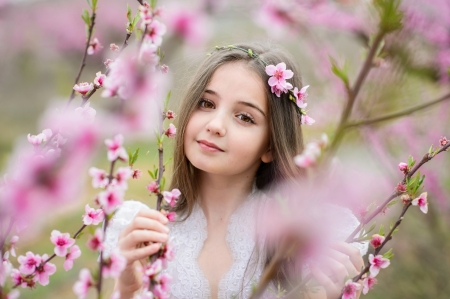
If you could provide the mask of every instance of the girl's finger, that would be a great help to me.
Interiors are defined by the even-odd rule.
[[[358,248],[355,247],[345,242],[335,242],[337,243],[333,243],[331,247],[334,249],[339,251],[348,256],[353,264],[357,271],[358,272],[362,271],[361,270],[364,266],[364,262],[361,254]]]
[[[329,257],[325,256],[324,256],[322,260],[322,267],[330,268],[332,272],[334,277],[333,281],[335,281],[336,285],[340,286],[341,288],[344,284],[344,279],[348,278],[349,274],[345,266],[341,263]]]
[[[132,231],[133,230],[138,228],[145,229],[152,229],[150,228],[144,227],[150,222],[143,222],[142,219],[146,219],[152,222],[153,221],[158,222],[162,224],[166,224],[169,222],[168,221],[167,217],[162,214],[162,213],[155,210],[150,210],[142,209],[144,210],[140,210],[131,223],[125,227],[122,231],[120,235],[126,235]],[[151,225],[155,225],[157,224],[153,224]],[[138,223],[135,222],[138,221]]]
[[[340,290],[332,280],[314,263],[310,263],[309,266],[311,273],[316,280],[322,285],[326,292],[328,298],[336,298],[340,295]]]
[[[354,276],[358,274],[358,272],[351,260],[349,256],[339,251],[333,249],[329,249],[325,251],[326,255],[331,258],[342,264],[347,270],[350,276]]]
[[[154,243],[158,242],[160,243],[164,243],[168,241],[168,234],[153,231],[145,230],[135,230],[130,233],[119,240],[118,244],[121,249],[124,250],[135,248],[137,244],[145,242],[150,242]]]
[[[134,263],[135,261],[140,260],[146,258],[151,255],[155,254],[161,247],[161,243],[154,243],[152,244],[144,247],[138,248],[136,248],[132,250],[123,251],[121,252],[123,256],[127,259],[127,263],[130,264]]]

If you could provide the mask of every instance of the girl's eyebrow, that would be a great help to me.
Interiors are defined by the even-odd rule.
[[[244,101],[239,101],[238,104],[244,105],[258,110],[265,118],[266,116],[263,110],[256,105],[252,103]],[[220,98],[219,94],[212,90],[208,89],[203,92],[208,93],[214,95]]]

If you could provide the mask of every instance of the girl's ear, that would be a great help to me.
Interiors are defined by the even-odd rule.
[[[270,146],[267,150],[261,157],[262,162],[267,163],[272,162],[273,160],[272,152],[270,148]]]

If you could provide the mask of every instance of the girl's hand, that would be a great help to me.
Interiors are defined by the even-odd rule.
[[[346,280],[352,278],[361,272],[361,268],[365,265],[359,250],[348,243],[343,242],[333,243],[330,249],[325,252],[325,256],[320,265],[314,263],[310,264],[310,269],[313,276],[323,287],[326,290],[326,299],[335,299],[339,298]],[[360,282],[361,287],[357,294],[356,298],[359,298],[362,288],[362,282]]]
[[[118,245],[121,254],[126,258],[127,262],[126,267],[116,282],[115,289],[121,293],[121,298],[126,298],[133,297],[133,293],[142,287],[141,274],[136,270],[137,262],[151,255],[156,253],[160,248],[162,243],[167,242],[169,230],[166,225],[168,222],[168,218],[158,211],[154,210],[141,210],[136,216],[130,224],[123,229],[119,236]],[[149,245],[143,245],[144,243]]]

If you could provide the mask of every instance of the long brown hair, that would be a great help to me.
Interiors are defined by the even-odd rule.
[[[224,64],[238,62],[243,63],[258,74],[265,84],[269,110],[270,148],[272,153],[273,161],[269,163],[261,163],[255,178],[256,187],[261,190],[269,189],[273,182],[290,181],[303,174],[293,162],[293,157],[303,151],[303,141],[300,116],[293,102],[288,99],[288,94],[282,94],[280,98],[271,92],[270,87],[267,83],[269,77],[266,73],[264,64],[257,59],[251,57],[245,52],[235,49],[215,50],[200,66],[188,86],[179,111],[179,117],[174,152],[174,168],[171,189],[178,188],[182,194],[174,210],[179,214],[189,218],[197,199],[197,191],[198,185],[196,172],[198,171],[187,158],[184,151],[184,143],[185,130],[191,115],[195,110],[215,70]],[[283,50],[272,45],[265,45],[258,43],[248,43],[234,45],[244,49],[250,49],[259,55],[266,63],[275,65],[281,62],[286,63],[287,68],[294,72],[293,78],[288,80],[292,85],[301,88],[302,84],[300,73],[291,57]]]

